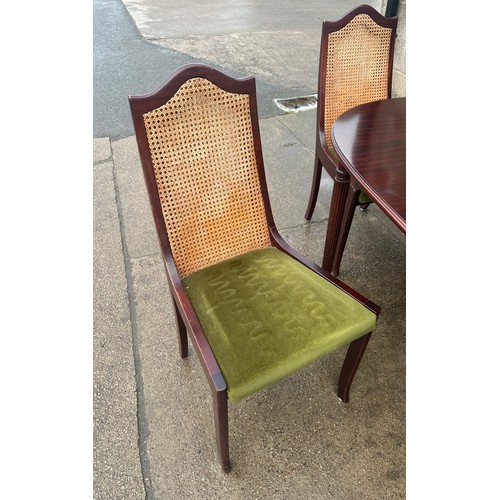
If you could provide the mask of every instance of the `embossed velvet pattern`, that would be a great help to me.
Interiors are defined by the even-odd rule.
[[[182,280],[226,381],[228,388],[228,397],[234,403],[281,379],[332,351],[373,330],[376,323],[376,315],[348,295],[281,251],[271,247],[249,252],[193,273]]]

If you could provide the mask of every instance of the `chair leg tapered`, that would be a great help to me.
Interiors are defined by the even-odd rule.
[[[228,420],[227,390],[214,393],[213,398],[216,436],[218,453],[221,466],[224,472],[228,473],[231,469],[229,454],[229,443]]]
[[[188,356],[188,342],[186,326],[174,299],[173,302],[178,332],[179,350],[180,355],[183,359]]]
[[[322,166],[321,162],[317,156],[314,168],[313,175],[312,183],[309,201],[305,216],[305,220],[310,220],[313,214],[315,207],[319,191],[322,170]]]
[[[338,384],[338,395],[343,402],[347,403],[349,400],[349,390],[368,343],[371,336],[371,332],[355,340],[350,343],[342,366]]]

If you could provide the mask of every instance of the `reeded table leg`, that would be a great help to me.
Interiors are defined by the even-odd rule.
[[[336,248],[338,244],[347,197],[350,180],[349,174],[340,166],[336,170],[336,176],[335,176],[329,215],[322,267],[326,272],[331,272]]]
[[[351,183],[349,186],[344,207],[344,212],[336,246],[334,250],[332,272],[335,276],[339,276],[339,268],[352,222],[356,206],[360,191],[361,190]]]

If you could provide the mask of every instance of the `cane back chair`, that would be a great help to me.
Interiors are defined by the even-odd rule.
[[[316,149],[311,191],[305,218],[311,220],[317,200],[323,167],[331,177],[335,179],[340,160],[333,147],[330,134],[334,122],[343,113],[349,109],[362,104],[391,97],[392,75],[395,39],[398,17],[386,18],[373,8],[367,5],[359,5],[337,21],[324,21],[322,27],[318,84],[318,93]],[[343,223],[339,243],[343,251],[352,220],[353,208],[345,211],[351,215]],[[365,210],[372,200],[361,190],[359,196],[352,202]],[[338,263],[334,263],[334,274],[338,274]]]
[[[255,78],[233,79],[205,65],[188,65],[181,68],[155,92],[141,96],[128,96],[144,175],[177,321],[180,357],[188,356],[188,335],[198,355],[212,392],[219,459],[224,471],[230,472],[227,399],[234,403],[261,390],[340,347],[349,344],[338,382],[338,394],[343,401],[348,402],[350,386],[380,312],[380,308],[332,276],[288,246],[278,233],[271,212],[265,179],[257,113]]]

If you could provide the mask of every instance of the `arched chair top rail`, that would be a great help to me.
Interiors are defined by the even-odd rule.
[[[361,14],[366,14],[375,22],[381,26],[387,28],[396,28],[398,20],[397,16],[388,18],[384,16],[374,8],[365,4],[363,4],[356,7],[347,13],[341,18],[334,21],[323,21],[323,32],[328,33],[332,31],[336,31],[341,29],[344,27],[357,16]]]
[[[129,100],[132,107],[136,112],[145,113],[153,110],[162,105],[174,96],[181,86],[189,80],[195,78],[202,78],[207,80],[214,84],[224,91],[237,94],[255,94],[256,90],[255,77],[246,77],[239,79],[233,78],[226,75],[215,69],[203,64],[188,64],[181,67],[165,82],[157,89],[147,94],[133,96],[129,94]]]

